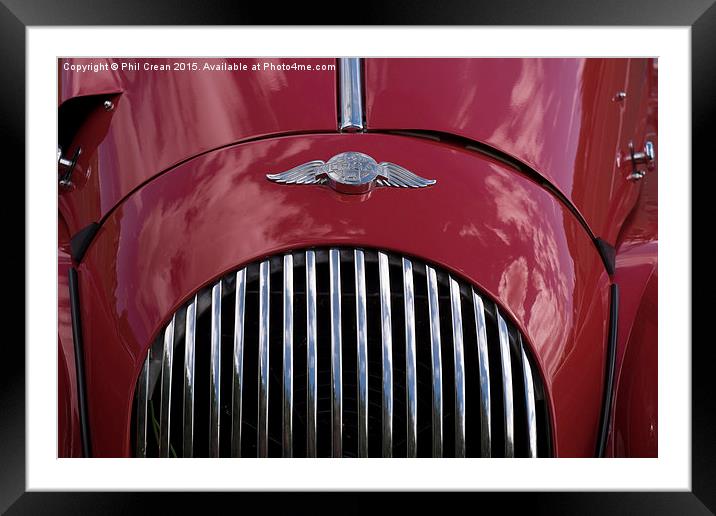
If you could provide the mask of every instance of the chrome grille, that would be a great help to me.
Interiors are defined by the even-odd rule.
[[[550,437],[543,385],[517,329],[502,316],[499,308],[469,284],[440,269],[416,259],[368,249],[331,248],[291,252],[243,267],[200,291],[178,310],[152,345],[138,379],[134,409],[134,450],[139,457],[268,457],[425,457],[533,457],[550,455]]]

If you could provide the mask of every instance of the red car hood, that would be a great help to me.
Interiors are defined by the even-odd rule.
[[[641,146],[648,128],[640,115],[652,89],[652,59],[365,59],[365,107],[368,131],[417,130],[456,136],[491,146],[521,161],[542,176],[576,208],[596,235],[614,245],[622,224],[634,204],[640,185],[625,180],[629,172],[621,159],[631,140]],[[81,130],[104,135],[94,149],[84,149],[77,166],[94,185],[62,195],[61,203],[71,235],[89,223],[102,220],[128,194],[154,176],[190,158],[233,143],[279,135],[337,131],[336,61],[332,59],[63,59],[59,61],[60,83],[59,102],[88,95],[102,95],[115,101],[110,123],[87,121]],[[290,69],[292,64],[333,66],[333,70],[315,71]],[[211,72],[190,70],[194,64],[201,69],[207,63],[219,69]],[[614,100],[619,90],[627,93],[626,100]]]
[[[130,192],[156,175],[192,157],[232,143],[276,135],[337,130],[335,59],[186,59],[162,58],[156,59],[81,58],[59,60],[59,105],[71,99],[92,95],[102,95],[113,100],[115,106],[111,114],[111,123],[91,115],[80,129],[91,134],[105,134],[95,149],[83,149],[77,168],[96,184],[65,193],[61,198],[71,235],[88,223],[101,220]],[[331,65],[333,70],[294,70],[289,67],[295,63],[302,65]],[[205,63],[219,68],[212,71],[201,71]],[[74,148],[69,146],[64,153],[72,155]],[[200,71],[191,71],[192,63],[196,63]],[[147,66],[161,69],[146,70]]]
[[[622,158],[632,140],[637,147],[642,145],[647,131],[655,132],[656,114],[655,96],[656,88],[654,59],[366,59],[365,69],[367,122],[370,130],[395,129],[432,131],[454,135],[489,145],[518,159],[539,173],[573,204],[584,217],[595,235],[614,243],[619,228],[635,201],[639,185],[625,180],[629,172]],[[653,127],[645,127],[644,113],[647,102],[652,102]],[[625,92],[626,98],[619,100],[617,92]]]

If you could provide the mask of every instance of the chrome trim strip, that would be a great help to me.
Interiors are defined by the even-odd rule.
[[[440,324],[439,314],[438,291],[436,272],[433,268],[426,266],[427,276],[427,287],[429,304],[431,349],[432,383],[432,427],[433,431],[432,442],[433,457],[442,457],[443,453],[443,437],[442,376],[441,349]]]
[[[358,378],[357,382],[358,396],[358,457],[368,457],[368,374],[367,351],[367,307],[364,251],[357,249],[354,251],[355,271],[356,309]]]
[[[341,293],[340,270],[340,251],[336,249],[330,249],[330,273],[331,344],[331,352],[332,410],[332,457],[342,457],[342,350],[341,327]]]
[[[161,379],[162,383],[161,398],[160,432],[159,453],[159,457],[169,457],[170,451],[170,434],[171,396],[173,353],[173,348],[175,315],[165,330],[162,356],[162,366]]]
[[[317,340],[316,291],[316,273],[315,254],[314,250],[307,250],[306,254],[307,328],[307,431],[307,457],[316,457],[317,437],[316,439],[317,416],[317,357],[316,344]]]
[[[402,258],[404,294],[405,324],[406,358],[406,400],[407,422],[407,457],[417,457],[417,389],[415,316],[413,274],[413,268],[410,260]]]
[[[465,457],[465,419],[466,405],[465,398],[466,394],[465,389],[465,371],[463,341],[462,317],[460,287],[454,278],[450,277],[450,285],[451,307],[452,323],[453,345],[455,388],[455,457]]]
[[[268,406],[269,384],[269,341],[270,295],[270,262],[266,260],[260,263],[259,282],[259,376],[258,450],[258,457],[267,457],[268,451]]]
[[[243,402],[243,383],[245,316],[246,292],[246,268],[236,272],[235,306],[234,319],[234,339],[232,371],[233,375],[232,392],[232,418],[231,457],[241,457],[241,430]]]
[[[220,453],[219,445],[220,421],[220,387],[221,365],[221,316],[222,294],[222,283],[220,279],[212,288],[211,321],[210,395],[210,448],[209,453],[210,457],[219,457]]]
[[[290,253],[284,256],[283,287],[283,324],[284,328],[283,345],[283,457],[293,457],[293,451],[293,371],[293,257]]]
[[[196,294],[187,308],[185,322],[185,345],[184,368],[184,386],[183,409],[183,457],[193,457],[194,404],[195,398],[195,344],[196,322],[196,308],[198,297]]]
[[[365,124],[363,114],[363,88],[361,66],[361,58],[340,58],[339,63],[339,102],[340,106],[339,119],[339,130],[342,132],[354,132],[361,131],[365,128]]]
[[[513,395],[511,364],[508,328],[497,307],[495,307],[498,324],[499,341],[502,372],[503,399],[504,405],[505,445],[505,457],[514,457],[514,418]]]
[[[528,441],[527,456],[533,458],[537,458],[537,437],[536,414],[534,388],[531,366],[528,360],[523,344],[521,334],[519,337],[519,344],[522,356],[523,374],[525,389],[527,429],[528,431]]]
[[[150,357],[148,352],[141,370],[137,386],[137,405],[136,428],[136,448],[135,453],[136,457],[146,458],[147,445],[148,401],[149,379],[149,371]]]
[[[480,399],[481,435],[481,457],[491,457],[491,410],[490,393],[489,362],[484,305],[481,297],[476,294],[474,290],[472,292],[477,339],[478,359],[479,365]]]
[[[378,255],[381,313],[382,362],[382,457],[392,457],[393,417],[393,390],[392,343],[392,327],[389,265],[388,256],[380,251]]]

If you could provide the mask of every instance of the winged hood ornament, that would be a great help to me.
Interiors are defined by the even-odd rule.
[[[377,163],[375,159],[363,153],[350,151],[335,155],[326,162],[319,160],[311,161],[280,173],[265,175],[269,180],[283,184],[327,184],[338,192],[350,194],[363,194],[368,192],[376,186],[387,187],[418,188],[426,187],[436,183],[434,179],[425,179],[398,165],[388,162]]]

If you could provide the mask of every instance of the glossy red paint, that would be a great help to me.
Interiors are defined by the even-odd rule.
[[[642,181],[638,199],[621,229],[617,246],[621,255],[638,244],[645,244],[658,241],[658,155],[657,164],[645,177]],[[658,138],[655,133],[652,140],[657,144]],[[654,261],[656,261],[656,250],[654,246]]]
[[[595,235],[614,245],[623,222],[635,202],[640,186],[627,180],[632,167],[624,160],[631,140],[638,151],[656,132],[656,59],[366,59],[365,70],[367,123],[369,130],[424,130],[445,132],[485,143],[518,158],[541,174],[569,199],[583,215]],[[623,101],[614,100],[618,91],[627,92]]]
[[[545,381],[552,411],[555,451],[560,456],[591,456],[594,452],[601,402],[608,309],[608,275],[587,233],[570,212],[538,184],[501,163],[476,152],[418,138],[371,134],[280,137],[233,146],[189,160],[139,189],[108,216],[79,267],[86,352],[87,387],[95,456],[123,456],[129,454],[131,409],[136,379],[149,345],[172,313],[196,290],[238,266],[287,249],[341,244],[384,248],[430,260],[474,282],[502,305],[528,338]],[[315,159],[325,159],[348,150],[364,152],[379,160],[397,162],[424,177],[437,179],[437,185],[419,190],[380,188],[363,197],[340,195],[326,186],[280,185],[268,181],[264,176]]]
[[[60,238],[61,246],[58,250],[58,443],[58,457],[81,457],[81,447],[75,361],[70,311],[68,280],[68,272],[72,264],[71,256],[62,248],[62,242],[67,242],[66,235],[60,226]]]
[[[63,192],[60,197],[60,210],[66,218],[71,235],[90,223],[99,221],[127,194],[155,175],[197,154],[239,141],[281,133],[337,130],[335,71],[271,70],[252,71],[252,65],[270,64],[335,65],[335,59],[194,59],[154,58],[148,59],[75,58],[59,60],[59,104],[84,96],[101,95],[113,100],[113,112],[105,112],[100,102],[89,116],[70,146],[62,151],[71,157],[78,145],[84,146],[73,178],[78,186],[72,192]],[[247,71],[144,71],[143,64],[174,66],[174,62],[186,66],[196,61],[213,65],[240,63],[248,65]],[[94,72],[82,72],[65,69],[74,66],[92,64],[104,65],[107,69]],[[139,66],[138,70],[121,68],[130,64]],[[115,72],[112,65],[120,67]]]
[[[617,457],[658,457],[658,354],[657,350],[658,336],[657,316],[658,312],[658,273],[655,269],[646,287],[629,336],[629,342],[622,363],[615,399],[613,433],[613,455]]]
[[[617,258],[617,270],[614,279],[621,287],[616,365],[615,395],[613,405],[613,422],[607,450],[611,456],[658,457],[658,404],[657,400],[658,374],[658,348],[658,291],[657,241],[629,243],[621,248]]]
[[[657,398],[658,376],[658,297],[657,293],[658,275],[658,167],[654,167],[643,180],[638,200],[620,232],[614,280],[620,287],[621,292],[616,363],[616,386],[611,430],[607,450],[611,456],[658,457],[658,402]]]

